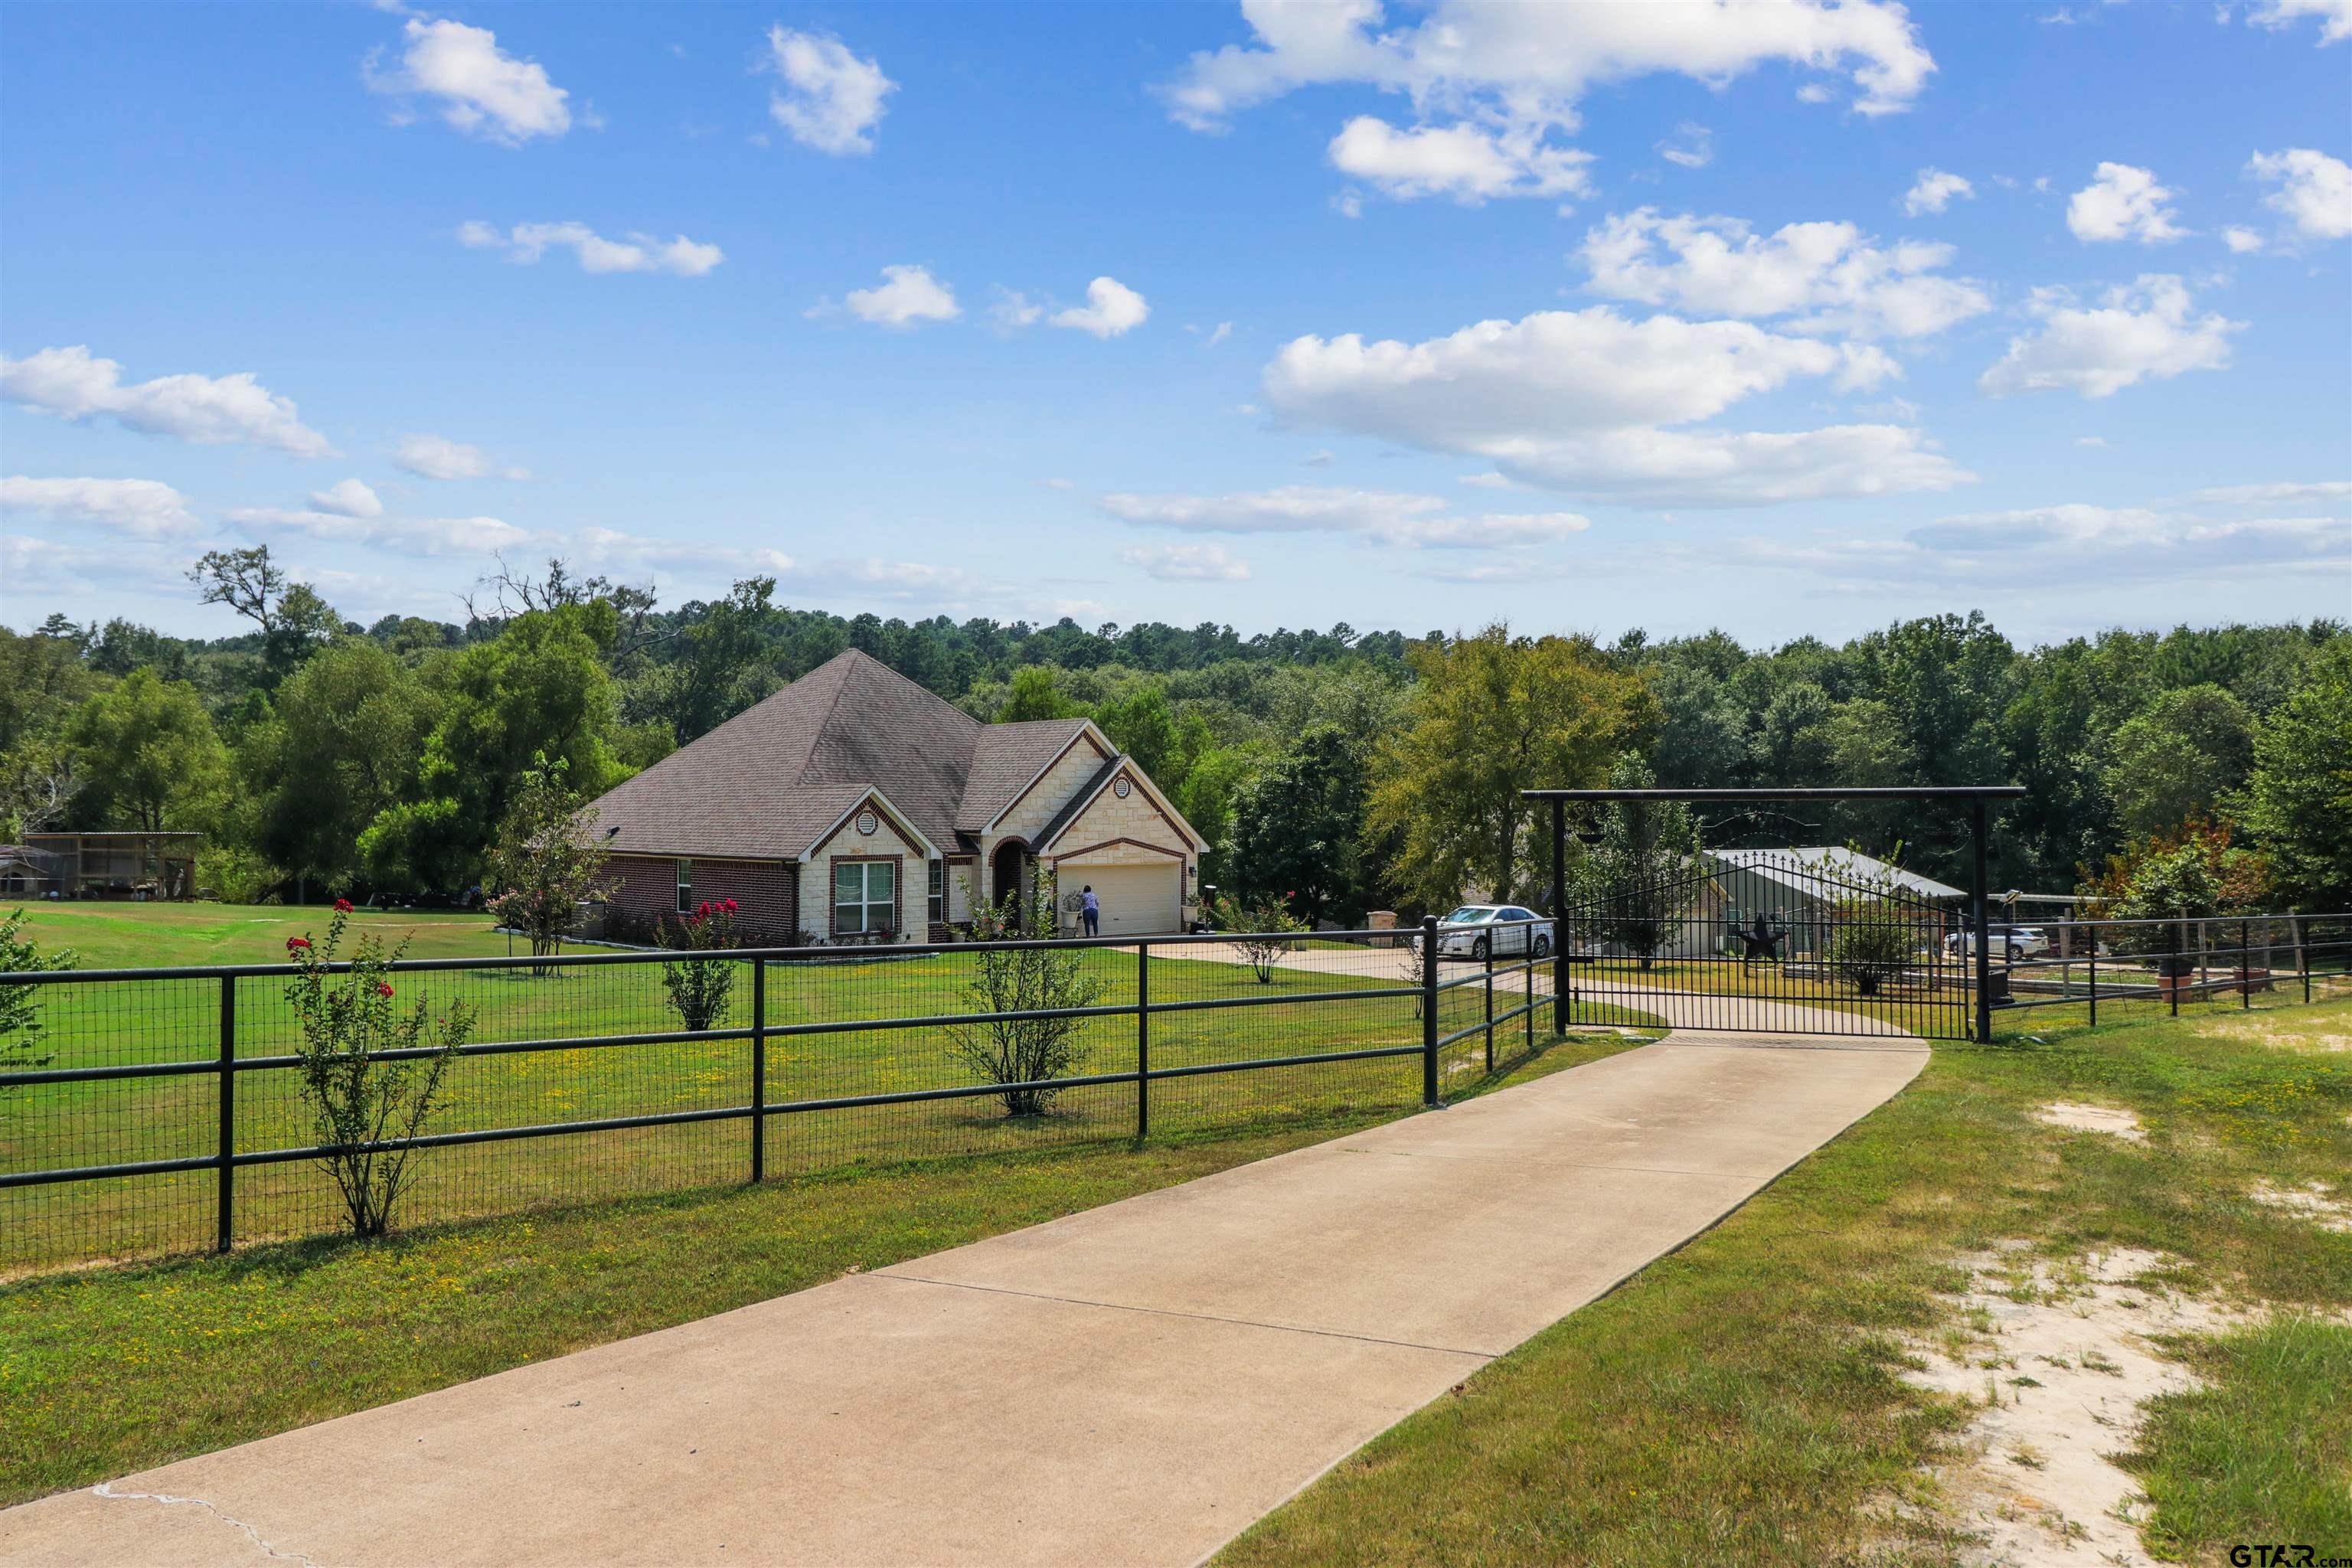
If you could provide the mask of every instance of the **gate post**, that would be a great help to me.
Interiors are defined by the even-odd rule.
[[[754,1185],[763,1182],[766,1109],[765,1086],[766,1074],[765,958],[752,959],[751,1039],[752,1111],[751,1116],[751,1181]]]
[[[1974,1032],[1977,1044],[1990,1043],[1991,1037],[1991,1004],[1990,991],[1990,940],[1988,912],[1988,879],[1987,807],[1981,795],[1971,799],[1972,873],[1971,916],[1976,936],[1973,972],[1975,991]]]
[[[236,978],[226,973],[220,976],[217,1103],[218,1127],[216,1194],[216,1252],[226,1253],[232,1249],[235,1176],[234,1158],[236,1140],[235,1097]]]
[[[1569,935],[1566,924],[1564,803],[1557,797],[1551,801],[1552,891],[1554,994],[1553,1031],[1556,1036],[1566,1036],[1569,1023]]]
[[[1150,1025],[1149,944],[1139,942],[1137,945],[1137,1044],[1136,1047],[1137,1110],[1137,1138],[1139,1142],[1148,1139],[1150,1129]]]
[[[1422,925],[1422,947],[1423,1080],[1424,1107],[1433,1109],[1438,1107],[1438,1026],[1437,1018],[1439,963],[1438,951],[1438,921],[1434,916],[1424,916]]]

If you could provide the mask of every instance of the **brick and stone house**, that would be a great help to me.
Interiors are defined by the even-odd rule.
[[[858,650],[841,655],[594,801],[597,829],[607,835],[611,907],[635,926],[708,900],[734,898],[747,940],[783,943],[945,941],[978,901],[1024,898],[1049,875],[1065,896],[1090,884],[1099,898],[1105,936],[1182,931],[1197,910],[1199,856],[1206,845],[1150,778],[1085,718],[985,725]]]

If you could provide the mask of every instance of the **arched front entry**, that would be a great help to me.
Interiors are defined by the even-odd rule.
[[[1009,895],[1013,903],[1013,922],[1016,928],[1025,923],[1025,909],[1029,888],[1028,866],[1030,858],[1026,843],[1018,839],[1008,839],[996,847],[991,858],[990,887],[991,901],[1001,905]]]

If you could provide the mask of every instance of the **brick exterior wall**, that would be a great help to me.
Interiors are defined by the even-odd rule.
[[[785,862],[692,858],[693,901],[736,900],[738,927],[747,945],[795,945],[794,867]],[[607,863],[608,897],[611,908],[636,925],[675,917],[677,894],[675,858],[616,854]]]
[[[895,860],[896,941],[917,942],[928,939],[927,900],[927,859],[920,847],[903,835],[889,815],[869,805],[876,815],[876,830],[871,836],[856,832],[855,811],[813,850],[803,875],[803,941],[833,942],[834,883],[834,860]],[[871,937],[848,937],[843,941],[874,941]]]

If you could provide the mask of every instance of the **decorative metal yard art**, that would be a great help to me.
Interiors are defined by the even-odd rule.
[[[1553,868],[1555,1020],[1565,1029],[1582,1003],[1642,1006],[1643,992],[1682,992],[1677,1015],[1693,1026],[1727,1031],[1908,1034],[1931,1038],[1990,1039],[1994,987],[1987,942],[1954,943],[1959,931],[1986,931],[1988,805],[2024,795],[2022,785],[1770,790],[1654,788],[1526,791],[1522,798],[1549,804]],[[1570,805],[1630,810],[1703,802],[1742,805],[1751,825],[1773,815],[1752,810],[1757,802],[1873,801],[1968,811],[1973,871],[1962,911],[1910,879],[1834,851],[1716,850],[1685,871],[1576,879],[1568,851]]]

